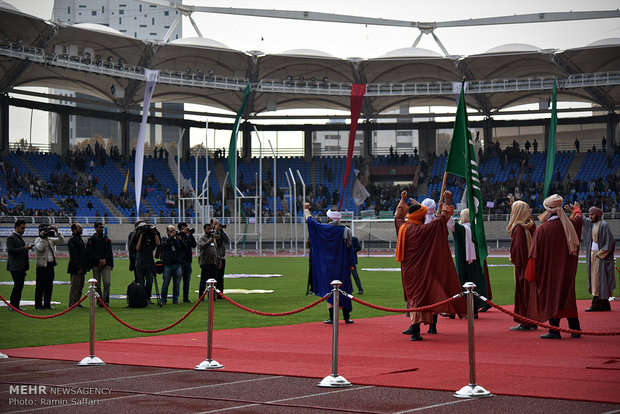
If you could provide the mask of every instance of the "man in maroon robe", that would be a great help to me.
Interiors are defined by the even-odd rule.
[[[531,298],[530,315],[524,315],[541,322],[549,320],[550,326],[559,327],[561,318],[568,318],[569,329],[580,330],[576,301],[575,286],[575,279],[578,261],[579,242],[581,234],[582,222],[582,216],[578,203],[567,207],[572,212],[571,217],[567,217],[562,208],[563,198],[556,194],[546,198],[543,203],[546,211],[538,217],[542,223],[537,227],[533,236],[525,278],[534,284]],[[547,334],[540,336],[544,339],[561,339],[560,332],[551,328]],[[581,334],[575,333],[571,337],[579,338]]]
[[[532,237],[535,230],[535,224],[531,216],[529,205],[522,201],[515,201],[509,196],[509,203],[511,206],[511,211],[510,220],[506,230],[511,239],[509,260],[514,264],[515,291],[514,296],[514,312],[519,315],[525,316],[529,314],[528,309],[529,305],[530,291],[531,283],[524,278]],[[536,329],[538,325],[522,323],[510,328],[511,331],[526,331]],[[515,318],[515,323],[520,321]]]
[[[441,213],[434,221],[424,224],[424,219],[427,208],[420,205],[416,200],[411,200],[411,206],[407,206],[407,190],[401,193],[401,199],[395,213],[395,226],[398,236],[396,260],[401,262],[401,275],[405,300],[409,307],[419,307],[431,305],[449,298],[462,291],[448,244],[448,235],[447,222],[455,209],[450,205],[451,193],[447,190],[444,196],[445,204],[439,206]],[[441,312],[464,315],[466,311],[465,300],[461,298],[456,301],[436,307],[429,311],[410,313],[411,325],[409,329],[412,341],[418,341],[423,339],[420,334],[420,323],[433,324],[436,320],[436,315]],[[407,212],[407,220],[404,219]]]

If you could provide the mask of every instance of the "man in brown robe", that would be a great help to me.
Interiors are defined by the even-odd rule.
[[[546,198],[543,203],[546,211],[538,217],[542,223],[536,229],[534,233],[525,275],[526,279],[533,283],[533,293],[531,297],[531,305],[528,311],[531,315],[523,315],[542,322],[549,320],[550,326],[559,327],[560,318],[568,318],[569,329],[580,330],[576,301],[575,286],[575,279],[578,261],[579,242],[581,234],[582,222],[582,215],[578,203],[568,208],[572,211],[570,220],[562,209],[563,198],[555,194]],[[560,332],[551,328],[547,334],[540,336],[544,339],[561,339]],[[581,334],[573,333],[572,337],[578,338]]]
[[[603,211],[599,208],[594,206],[589,209],[588,217],[584,218],[583,223],[583,232],[584,242],[586,249],[586,264],[588,272],[588,287],[589,291],[593,297],[591,306],[585,312],[600,311],[611,311],[609,299],[613,292],[616,286],[615,279],[615,260],[614,256],[615,246],[615,240],[611,232],[609,225],[603,219]]]
[[[396,256],[396,260],[401,262],[401,275],[405,300],[409,308],[431,305],[449,298],[462,291],[448,244],[448,234],[447,223],[453,212],[454,208],[450,205],[451,193],[447,190],[444,196],[445,204],[439,206],[441,213],[435,220],[426,224],[423,223],[427,208],[420,205],[416,200],[411,200],[411,206],[407,206],[407,190],[402,192],[400,202],[396,209],[394,221],[398,237]],[[428,312],[411,312],[411,341],[419,341],[423,339],[420,334],[420,323],[433,324],[438,313],[444,312],[462,315],[466,313],[465,300],[461,298],[456,301],[434,308]]]
[[[529,205],[522,201],[514,201],[510,196],[511,213],[509,223],[506,230],[511,239],[509,259],[514,265],[515,288],[514,299],[514,313],[524,316],[529,314],[528,310],[530,294],[530,283],[524,277],[532,236],[535,230],[535,224],[531,216]],[[524,331],[537,329],[537,325],[521,323],[510,328],[511,331]],[[515,318],[515,323],[520,321]]]

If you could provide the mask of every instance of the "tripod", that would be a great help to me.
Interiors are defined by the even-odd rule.
[[[153,276],[155,289],[157,300],[157,305],[160,307],[162,307],[161,298],[159,293],[157,277],[157,272],[155,272]],[[150,298],[149,299],[150,301]]]

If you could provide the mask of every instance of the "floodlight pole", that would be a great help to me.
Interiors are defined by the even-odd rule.
[[[262,162],[263,158],[262,143],[256,127],[257,126],[253,125],[254,130],[256,134],[259,144],[259,163],[258,192],[258,210],[257,214],[258,222],[258,253],[260,257],[262,254],[262,193],[262,179],[263,175]]]
[[[298,169],[297,172],[299,178],[302,185],[303,197],[303,201],[302,205],[304,205],[305,207],[306,201],[306,186],[304,181],[302,175]],[[304,257],[306,254],[306,240],[307,238],[306,233],[307,229],[305,228],[308,227],[304,225],[303,228],[303,251]]]
[[[292,216],[291,201],[291,198],[292,188],[290,179],[288,175],[288,171],[286,170],[284,171],[285,175],[286,180],[287,179],[289,190],[289,212]],[[291,252],[293,248],[292,228],[289,225],[290,248]],[[291,220],[290,225],[292,226],[292,218],[291,216]]]
[[[185,129],[182,127],[179,138],[177,142],[177,212],[178,222],[182,221],[181,220],[181,215],[180,210],[181,203],[180,180],[181,172],[180,168],[181,158],[180,144],[184,134]]]
[[[293,211],[292,209],[293,215],[294,224],[295,242],[295,255],[297,255],[298,251],[298,242],[297,219],[297,214],[296,191],[296,182],[292,169],[289,167],[288,171],[292,181],[293,185]]]
[[[276,171],[276,155],[270,140],[268,140],[272,152],[273,160],[273,210],[272,214],[273,218],[273,253],[275,257],[277,253],[277,249],[276,221],[277,215],[276,211],[277,205],[277,187],[276,178],[277,180]]]

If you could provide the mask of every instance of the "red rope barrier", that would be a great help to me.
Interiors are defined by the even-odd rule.
[[[97,296],[99,303],[107,310],[110,315],[120,323],[128,328],[138,332],[145,333],[157,333],[165,331],[177,325],[189,316],[196,308],[202,301],[208,292],[207,289],[203,294],[190,310],[183,316],[178,320],[170,325],[163,328],[150,330],[137,328],[125,322],[118,317],[105,303],[101,298],[102,297]]]
[[[79,305],[88,297],[89,293],[86,293],[79,301],[70,307],[65,310],[55,314],[51,315],[42,316],[34,315],[27,313],[15,307],[8,302],[7,302],[5,298],[0,295],[0,299],[11,309],[16,312],[24,316],[35,319],[49,319],[57,317],[63,315],[77,307]]]
[[[277,313],[272,313],[259,311],[248,308],[234,301],[223,294],[223,293],[216,289],[217,293],[224,299],[233,305],[239,308],[248,312],[263,316],[271,316],[273,317],[286,316],[302,312],[313,307],[317,305],[326,299],[331,293],[331,292],[314,302],[308,305],[298,309],[292,311]]]
[[[464,294],[461,293],[454,296],[446,299],[440,302],[434,304],[416,308],[399,309],[397,308],[389,308],[369,303],[348,294],[345,294],[351,299],[356,302],[371,308],[388,312],[402,313],[411,312],[422,312],[430,310],[434,308],[442,305],[447,304],[459,298]]]
[[[609,331],[597,332],[577,330],[563,328],[557,327],[547,324],[519,315],[500,306],[496,304],[485,298],[481,297],[481,299],[486,299],[484,302],[504,313],[513,317],[518,321],[531,325],[536,325],[542,328],[548,329],[571,334],[576,334],[596,336],[615,336],[620,335],[620,331]]]

